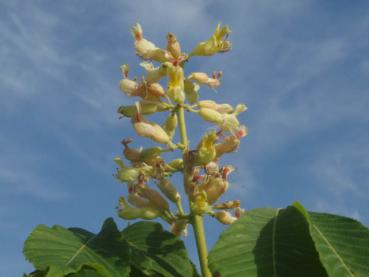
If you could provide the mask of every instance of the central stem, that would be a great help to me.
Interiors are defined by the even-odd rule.
[[[192,225],[193,227],[199,259],[202,275],[204,277],[212,277],[208,267],[207,256],[207,249],[204,228],[202,216],[196,214],[191,210]],[[184,181],[185,191],[187,191],[188,173],[188,154],[189,144],[188,142],[186,126],[184,114],[184,109],[182,105],[178,105],[177,108],[178,121],[180,130],[181,142],[184,146],[183,154],[184,168],[183,173],[184,177],[183,179]],[[188,200],[191,208],[191,200],[189,196]]]

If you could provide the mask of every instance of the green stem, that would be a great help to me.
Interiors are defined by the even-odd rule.
[[[193,228],[196,242],[197,249],[202,275],[204,277],[212,277],[208,267],[207,258],[207,249],[204,228],[202,216],[194,214],[191,210],[192,224]],[[188,169],[187,158],[189,146],[188,141],[184,113],[184,109],[182,105],[178,105],[177,110],[178,121],[181,139],[182,143],[185,147],[183,151],[184,171],[184,182],[185,190],[187,191],[186,187],[188,187],[186,183],[188,179],[187,177],[188,173]],[[189,203],[191,208],[191,200],[189,197]]]

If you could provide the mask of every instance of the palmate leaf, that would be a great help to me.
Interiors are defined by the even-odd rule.
[[[214,275],[218,275],[223,277],[230,276],[246,276],[251,277],[255,276],[268,277],[295,277],[300,276],[313,277],[327,276],[325,271],[319,260],[319,256],[314,247],[314,244],[309,234],[309,229],[308,224],[304,216],[296,207],[291,206],[285,209],[260,208],[250,211],[238,221],[230,226],[221,236],[209,255],[209,266]]]
[[[24,253],[27,259],[34,265],[38,272],[45,271],[47,277],[69,276],[74,277],[97,277],[101,276],[116,277],[131,276],[130,272],[136,272],[146,276],[179,276],[190,277],[194,276],[194,271],[185,249],[182,241],[170,233],[163,230],[160,224],[151,222],[139,222],[131,225],[121,232],[119,232],[113,220],[107,218],[100,232],[96,235],[85,230],[77,228],[66,229],[60,226],[48,227],[44,225],[37,226],[27,239],[24,248]]]
[[[301,205],[295,204],[296,207],[300,209],[307,219],[310,227],[310,232],[323,265],[330,276],[339,277],[346,277],[369,276],[369,229],[364,226],[359,222],[353,219],[336,215],[322,213],[306,212]]]

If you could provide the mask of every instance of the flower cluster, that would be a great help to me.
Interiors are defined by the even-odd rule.
[[[228,176],[234,169],[229,165],[220,165],[220,159],[224,154],[236,151],[239,147],[241,138],[247,135],[247,128],[239,122],[238,115],[247,109],[244,104],[239,104],[234,107],[229,104],[219,104],[212,100],[199,100],[199,93],[201,85],[216,89],[221,83],[222,71],[216,71],[209,75],[203,72],[193,72],[185,75],[184,66],[192,56],[209,56],[231,50],[231,43],[227,39],[230,32],[229,27],[218,24],[214,33],[209,40],[199,43],[189,54],[183,53],[179,42],[173,33],[168,33],[166,49],[160,48],[144,37],[140,24],[136,24],[132,29],[136,54],[143,60],[140,64],[146,74],[141,77],[129,78],[129,66],[125,64],[121,66],[122,78],[120,82],[120,88],[126,96],[136,98],[135,105],[120,106],[117,111],[124,117],[130,118],[133,128],[138,136],[147,138],[161,145],[148,148],[132,148],[133,139],[123,139],[123,156],[130,164],[125,163],[121,157],[115,157],[118,166],[116,176],[119,181],[127,185],[129,196],[119,198],[118,214],[121,218],[129,220],[141,218],[147,220],[160,218],[171,224],[171,231],[177,235],[185,234],[192,215],[200,215],[209,214],[224,224],[232,224],[242,213],[239,200],[217,202],[229,188]],[[195,113],[204,120],[214,125],[213,129],[204,134],[196,148],[190,150],[186,140],[175,142],[175,133],[178,128],[183,136],[184,122],[179,122],[180,109]],[[182,207],[182,198],[170,177],[177,172],[184,174],[184,186],[191,211],[187,215]],[[182,151],[182,157],[171,161],[165,161],[161,154],[178,149]],[[148,115],[167,112],[166,120],[161,124],[148,120]],[[177,207],[176,211],[171,210],[170,201]],[[155,66],[153,62],[160,63]],[[165,77],[167,82],[162,82]]]

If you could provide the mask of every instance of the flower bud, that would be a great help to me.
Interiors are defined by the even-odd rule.
[[[169,109],[169,107],[167,104],[160,102],[150,102],[142,100],[138,103],[140,103],[140,110],[143,115],[149,115],[154,113],[159,112],[165,111]],[[131,105],[129,106],[120,106],[118,109],[118,113],[119,113],[126,117],[131,117],[135,115],[137,111],[137,107],[135,105]]]
[[[188,220],[184,219],[181,219],[174,221],[171,226],[171,231],[174,235],[179,236],[184,235],[182,236],[187,236],[187,232]]]
[[[230,41],[225,40],[230,33],[231,31],[229,27],[224,25],[222,28],[220,24],[218,24],[214,33],[208,41],[201,42],[194,48],[190,54],[190,56],[210,56],[215,54],[219,52],[225,52],[230,50],[231,49],[231,45]]]
[[[146,86],[146,90],[147,94],[152,96],[163,97],[165,96],[165,92],[162,86],[158,83],[147,83]]]
[[[175,133],[176,128],[178,123],[178,121],[176,113],[171,113],[167,118],[162,127],[166,132],[168,135],[170,139],[172,139]]]
[[[142,96],[144,91],[142,87],[142,86],[135,81],[128,79],[122,79],[120,82],[120,88],[126,95],[130,97],[133,96]]]
[[[229,201],[221,203],[215,204],[217,205],[213,205],[213,208],[216,209],[232,209],[239,208],[240,206],[240,200],[232,200],[234,201]]]
[[[237,218],[231,215],[229,212],[225,211],[220,211],[215,213],[215,218],[220,222],[226,225],[229,225],[233,223],[237,220]]]
[[[149,200],[152,205],[152,206],[161,211],[168,210],[169,210],[169,205],[168,203],[162,195],[158,192],[146,186],[140,186],[138,189],[138,195]]]
[[[167,91],[169,98],[175,102],[175,103],[179,104],[183,103],[185,99],[184,88],[184,75],[182,67],[178,66],[169,66],[167,72],[169,81],[168,82],[168,87]]]
[[[186,97],[190,104],[193,104],[198,101],[198,97],[199,97],[198,93],[200,86],[196,83],[194,83],[187,79],[185,79],[184,82],[184,90]]]
[[[205,120],[209,122],[217,124],[217,125],[221,125],[223,122],[223,115],[218,112],[212,109],[206,108],[200,108],[198,114]]]
[[[179,43],[176,38],[176,37],[173,33],[169,32],[167,35],[167,50],[170,52],[174,59],[178,59],[180,57],[181,53],[181,48]]]
[[[162,178],[157,185],[160,190],[168,199],[174,203],[177,203],[180,199],[181,198],[180,195],[176,189],[173,185],[168,179],[164,178]]]

